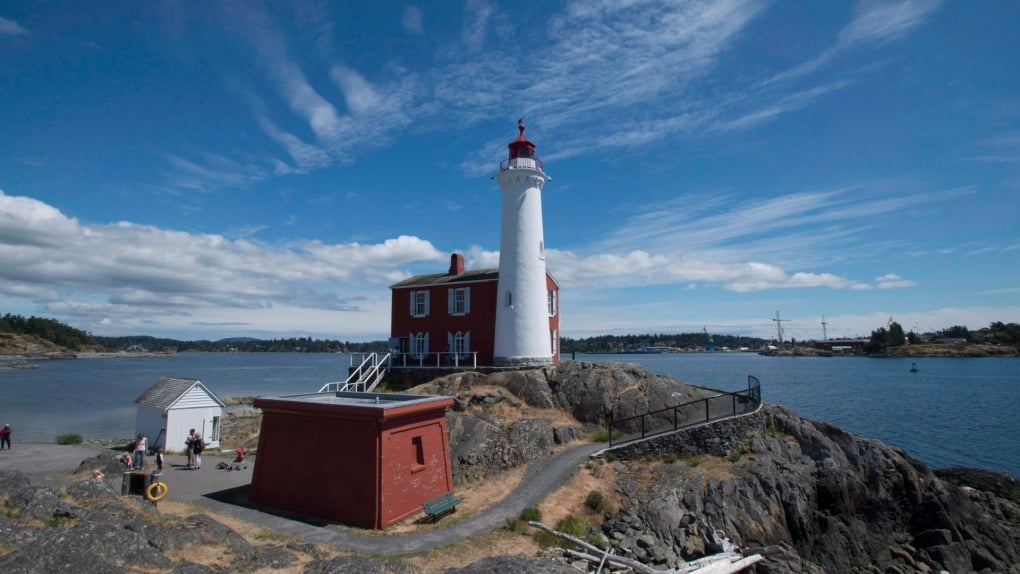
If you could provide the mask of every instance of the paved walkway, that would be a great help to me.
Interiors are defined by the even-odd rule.
[[[605,447],[600,443],[584,443],[568,449],[553,457],[532,463],[527,470],[521,484],[502,501],[469,517],[459,520],[457,515],[444,519],[447,524],[408,534],[388,535],[384,532],[365,535],[353,529],[314,522],[310,519],[280,512],[269,512],[252,506],[247,499],[247,489],[252,477],[253,459],[246,470],[228,472],[214,468],[218,462],[232,459],[203,453],[203,469],[194,471],[186,470],[184,456],[169,455],[162,479],[169,487],[168,499],[191,502],[256,525],[312,542],[360,552],[382,555],[399,555],[430,550],[503,526],[508,518],[516,518],[524,508],[536,506],[543,498],[568,480],[591,455]],[[77,469],[81,461],[106,450],[102,447],[68,446],[45,444],[18,444],[13,451],[0,451],[0,468],[15,468],[29,476],[35,485],[58,486],[69,482],[69,472]]]

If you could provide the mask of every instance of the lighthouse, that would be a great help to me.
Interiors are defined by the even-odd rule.
[[[541,195],[542,188],[551,178],[545,174],[542,163],[535,155],[535,145],[525,137],[523,120],[518,121],[519,136],[508,145],[508,158],[501,162],[498,180],[502,193],[501,237],[493,357],[496,366],[537,366],[553,363],[557,335],[550,332],[550,296],[547,288]]]

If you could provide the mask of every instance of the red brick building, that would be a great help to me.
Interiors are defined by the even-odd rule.
[[[414,276],[391,286],[392,295],[390,347],[393,367],[468,367],[493,365],[498,278],[499,269],[465,270],[463,255],[454,252],[448,272]],[[554,363],[559,361],[559,286],[547,271],[546,282],[549,321],[548,340]]]
[[[422,511],[422,502],[454,490],[445,411],[454,403],[451,397],[371,393],[318,393],[285,397],[255,399],[254,406],[262,410],[263,415],[249,498],[258,503],[367,528],[380,529]]]

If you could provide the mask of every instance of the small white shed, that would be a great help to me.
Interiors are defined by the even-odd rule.
[[[136,419],[136,435],[143,432],[149,441],[150,448],[162,447],[167,452],[183,452],[186,447],[185,442],[192,427],[201,435],[208,447],[219,447],[220,427],[225,405],[221,399],[198,380],[167,377],[163,377],[143,392],[134,402],[138,405]]]

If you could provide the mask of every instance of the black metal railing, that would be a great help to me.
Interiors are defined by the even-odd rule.
[[[758,409],[761,402],[760,382],[757,377],[748,375],[748,389],[741,391],[726,393],[622,419],[610,421],[608,425],[610,446],[614,446],[635,440],[639,440],[708,422],[732,417],[753,412]]]

